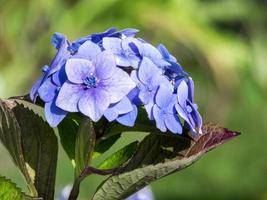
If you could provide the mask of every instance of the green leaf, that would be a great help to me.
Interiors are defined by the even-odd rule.
[[[17,185],[10,181],[12,180],[7,179],[4,177],[0,176],[0,199],[3,200],[28,200],[32,198],[26,196],[21,190],[21,189],[16,186]]]
[[[191,165],[204,155],[206,152],[232,138],[238,135],[238,133],[230,131],[226,129],[218,127],[214,125],[208,124],[203,127],[204,134],[195,141],[191,140],[190,138],[179,136],[173,136],[171,137],[164,134],[160,135],[152,134],[148,135],[140,144],[135,154],[126,166],[119,169],[102,183],[94,195],[93,200],[110,200],[123,199],[127,197],[154,181],[185,168]]]
[[[126,162],[133,154],[135,151],[137,147],[138,142],[136,141],[137,142],[133,142],[122,148],[110,156],[101,163],[98,167],[98,169],[114,169],[120,166]]]
[[[55,178],[58,150],[57,139],[52,128],[48,124],[44,122],[42,118],[31,110],[25,107],[14,100],[0,100],[0,139],[11,155],[15,163],[20,169],[26,180],[31,196],[37,197],[41,197],[45,199],[54,199],[54,194]],[[30,106],[35,109],[35,104]]]
[[[76,135],[78,131],[79,127],[79,125],[77,121],[76,120],[69,117],[67,117],[59,124],[58,129],[61,144],[64,150],[72,162],[74,166],[76,165],[74,160],[75,158],[75,145]]]
[[[94,159],[101,155],[105,152],[109,150],[112,146],[121,136],[121,134],[116,134],[109,137],[105,137],[107,136],[102,137],[97,140],[96,146],[93,153],[93,157],[92,158]]]
[[[95,146],[95,142],[96,138],[94,129],[92,121],[88,118],[84,118],[80,125],[77,135],[76,139],[75,152],[76,173],[76,176],[79,176],[83,171],[86,167],[88,167],[91,161],[93,152]]]

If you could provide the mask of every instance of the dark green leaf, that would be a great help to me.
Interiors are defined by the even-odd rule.
[[[76,173],[78,177],[86,167],[88,167],[91,161],[92,156],[95,145],[95,134],[93,125],[92,121],[88,118],[84,118],[84,119],[81,123],[78,131],[76,139],[75,152]]]
[[[29,189],[32,196],[37,197],[37,196],[42,197],[45,199],[53,199],[54,195],[55,177],[57,160],[58,148],[57,139],[52,128],[49,127],[47,123],[45,123],[41,117],[28,108],[27,108],[13,100],[0,100],[0,139],[11,155],[15,163],[20,169],[26,180]],[[33,104],[31,107],[35,107]]]
[[[106,179],[98,189],[94,195],[93,200],[109,200],[124,199],[153,181],[183,169],[195,162],[208,151],[230,139],[231,139],[239,134],[210,124],[208,124],[203,127],[204,134],[195,141],[185,137],[177,136],[170,137],[163,134],[161,135],[151,134],[144,139],[140,144],[135,154],[127,165],[117,170],[114,175]]]
[[[60,138],[60,141],[63,148],[71,161],[74,162],[75,156],[75,145],[76,135],[78,131],[79,127],[79,125],[77,121],[76,120],[69,117],[67,117],[59,124],[58,129],[59,134]],[[76,164],[74,163],[73,163],[74,165]]]
[[[138,142],[133,142],[122,148],[110,156],[101,163],[98,167],[98,169],[114,169],[121,166],[123,164],[132,156],[135,151],[137,147]]]
[[[10,181],[12,180],[7,179],[4,177],[0,176],[0,199],[3,200],[30,200],[31,198],[26,196],[21,190],[21,189],[16,186],[17,185]]]

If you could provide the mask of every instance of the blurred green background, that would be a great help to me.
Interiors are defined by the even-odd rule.
[[[194,79],[196,100],[205,121],[219,122],[220,125],[243,133],[240,137],[209,153],[197,163],[185,170],[160,180],[152,184],[152,189],[157,200],[200,199],[267,199],[267,91],[267,0],[135,0],[60,0],[56,1],[44,0],[0,0],[0,98],[27,93],[35,80],[40,74],[41,66],[49,63],[55,51],[50,44],[50,36],[55,32],[60,32],[66,35],[71,40],[91,33],[103,31],[110,27],[124,28],[132,27],[140,30],[139,36],[155,44],[164,43]],[[11,161],[5,149],[0,145],[0,174],[12,179],[25,189],[24,182],[21,176]],[[72,182],[73,175],[72,166],[61,149],[58,168],[57,185],[57,193],[67,184]],[[99,178],[91,177],[86,180],[82,187],[80,199],[88,199],[99,182]],[[122,139],[120,143],[126,142]]]

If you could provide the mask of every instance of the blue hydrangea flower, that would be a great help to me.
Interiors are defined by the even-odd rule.
[[[140,105],[140,102],[138,98],[137,100],[138,91],[136,87],[135,89],[131,90],[131,92],[119,102],[113,105],[112,105],[105,111],[104,116],[110,121],[116,121],[126,126],[130,126],[130,127],[134,126],[135,121],[137,117],[138,112],[137,105]]]
[[[177,101],[176,99],[176,95],[173,94],[173,88],[171,84],[167,84],[162,84],[159,89],[156,95],[155,100],[156,98],[156,103],[153,107],[153,115],[155,119],[157,128],[159,128],[162,132],[166,132],[168,130],[167,129],[174,133],[178,133],[181,134],[182,132],[182,128],[176,109],[175,111],[175,106]]]
[[[187,84],[183,79],[178,87],[177,92],[177,98],[178,102],[175,106],[177,111],[181,117],[185,120],[189,127],[193,132],[197,133],[201,132],[202,120],[201,116],[197,110],[197,106],[194,102],[194,85],[193,81],[190,77]]]
[[[65,36],[57,33],[52,36],[52,44],[58,51],[50,66],[43,66],[43,74],[36,82],[32,88],[30,95],[34,102],[38,96],[45,104],[45,116],[49,124],[53,127],[57,126],[61,122],[68,112],[79,112],[89,117],[96,122],[104,115],[106,119],[120,123],[127,126],[134,126],[138,111],[138,106],[144,106],[148,114],[148,118],[155,121],[158,128],[163,132],[168,130],[174,133],[182,133],[182,127],[179,117],[185,120],[185,126],[190,128],[193,132],[201,133],[202,120],[193,98],[194,88],[193,81],[177,62],[177,61],[168,51],[164,45],[159,45],[157,48],[143,40],[139,38],[133,38],[138,31],[135,29],[126,29],[121,31],[111,28],[104,32],[93,34],[79,39],[75,41],[70,45]]]
[[[90,60],[78,58],[72,58],[67,61],[65,68],[68,80],[62,86],[56,101],[56,105],[62,109],[71,112],[80,112],[89,117],[95,122],[99,120],[110,105],[111,104],[116,103],[123,99],[135,86],[135,83],[130,78],[128,74],[116,66],[114,57],[111,52],[104,51],[99,54],[96,57],[92,62]]]
[[[89,40],[96,44],[101,43],[102,39],[105,37],[113,37],[117,38],[128,37],[134,37],[135,35],[138,31],[137,29],[126,29],[119,31],[118,32],[116,28],[110,28],[104,32],[92,34],[93,35],[86,36],[75,41],[70,45],[69,49],[72,53],[72,54],[76,53],[80,46],[85,42]]]
[[[58,93],[58,91],[60,87],[53,83],[52,78],[51,76],[45,80],[38,90],[38,93],[40,97],[45,103],[45,117],[47,121],[50,125],[52,127],[56,127],[64,118],[67,114],[67,112],[59,108],[55,105],[55,103]]]
[[[152,106],[153,108],[155,95],[158,89],[161,84],[168,84],[169,82],[162,74],[160,69],[149,59],[145,57],[144,57],[137,72],[133,71],[131,75],[132,78],[136,83],[139,89],[139,93],[138,97],[142,102],[148,114],[149,119],[153,120]]]
[[[177,62],[176,58],[171,55],[167,49],[163,44],[160,44],[157,48],[160,52],[163,57],[170,65],[169,65],[165,67],[165,71],[164,73],[172,83],[174,85],[174,89],[176,93],[176,91],[178,86],[182,80],[187,78],[188,77],[188,73],[185,72],[180,64],[178,63]]]
[[[162,44],[159,44],[157,47],[157,48],[165,60],[169,62],[177,62],[176,58],[170,54],[166,47]]]
[[[141,42],[134,38],[130,38],[128,37],[121,39],[122,38],[109,37],[105,37],[104,39],[103,37],[103,41],[102,45],[104,49],[109,50],[115,55],[116,60],[116,64],[119,66],[128,67],[130,66],[134,68],[137,68],[141,59],[141,56],[137,46],[141,46]]]
[[[59,89],[63,82],[66,80],[64,70],[62,70],[67,59],[70,55],[67,49],[69,44],[65,36],[57,33],[52,36],[52,44],[58,51],[56,55],[51,63],[50,67],[46,65],[43,68],[43,74],[36,82],[31,89],[30,96],[34,103],[38,95],[45,103],[45,117],[47,121],[51,127],[55,127],[63,120],[67,113],[67,112],[59,108],[55,105],[55,101],[57,97]]]
[[[144,42],[142,46],[138,49],[140,53],[143,57],[147,57],[148,58],[157,66],[162,69],[166,68],[165,67],[170,65],[169,62],[166,61],[158,50],[157,48],[152,45],[148,43]]]
[[[33,102],[35,102],[37,97],[38,97],[38,90],[42,84],[43,83],[47,80],[46,79],[54,73],[56,72],[65,64],[66,60],[70,55],[70,54],[67,49],[68,49],[69,43],[67,39],[64,35],[58,33],[54,33],[56,34],[53,34],[51,41],[53,45],[58,51],[51,63],[50,66],[45,65],[42,70],[43,71],[43,75],[36,81],[31,90],[30,95],[31,98]]]

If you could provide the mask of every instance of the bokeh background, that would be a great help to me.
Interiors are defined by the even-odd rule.
[[[152,189],[157,200],[200,199],[267,199],[267,51],[267,0],[131,0],[60,0],[56,1],[44,0],[0,0],[0,98],[27,93],[35,80],[40,74],[41,66],[48,64],[55,52],[50,43],[50,37],[55,32],[60,32],[66,35],[71,40],[91,33],[103,31],[110,27],[124,28],[131,27],[141,30],[138,36],[146,39],[156,45],[160,43],[165,44],[194,79],[196,100],[205,121],[217,122],[221,125],[243,133],[240,137],[209,153],[197,163],[185,170],[160,180],[152,184]],[[0,174],[12,179],[25,189],[24,182],[21,176],[11,161],[5,149],[0,145]],[[72,166],[61,149],[58,168],[57,185],[57,193],[67,184],[72,182],[73,175]],[[91,177],[83,183],[80,199],[88,199],[99,182],[99,178]]]

